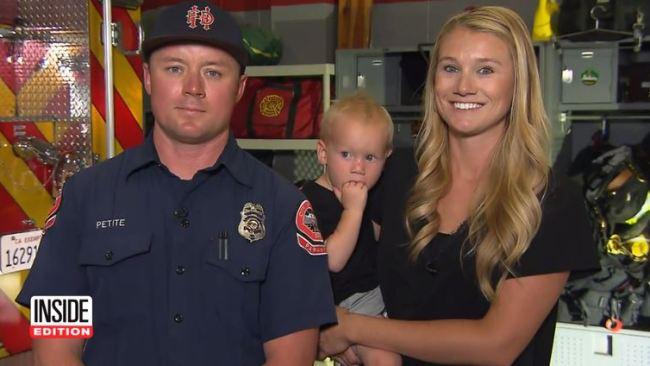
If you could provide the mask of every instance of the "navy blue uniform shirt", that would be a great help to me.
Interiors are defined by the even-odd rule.
[[[28,306],[32,295],[90,295],[93,299],[94,335],[86,344],[82,359],[89,365],[261,365],[265,360],[263,343],[290,333],[336,322],[324,248],[309,203],[297,189],[238,147],[232,135],[215,166],[199,171],[190,181],[182,181],[160,163],[151,137],[138,147],[128,150],[114,158],[78,173],[65,184],[59,209],[51,215],[52,226],[46,231],[35,263],[16,301]]]

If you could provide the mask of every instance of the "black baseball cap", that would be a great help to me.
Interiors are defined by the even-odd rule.
[[[156,49],[170,44],[197,43],[212,45],[229,53],[240,65],[242,74],[248,62],[248,54],[243,44],[241,30],[233,17],[229,14],[210,2],[206,1],[186,1],[163,8],[154,21],[152,28],[142,44],[142,49],[144,60],[148,61],[150,56]]]

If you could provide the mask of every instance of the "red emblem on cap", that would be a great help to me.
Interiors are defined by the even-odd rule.
[[[204,30],[209,30],[215,19],[211,12],[210,7],[206,6],[203,10],[199,10],[198,6],[194,5],[188,11],[186,17],[187,21],[186,22],[192,30],[197,27],[197,22],[202,25]]]

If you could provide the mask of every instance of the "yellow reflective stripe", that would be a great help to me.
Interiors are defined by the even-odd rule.
[[[1,78],[0,80],[0,116],[5,117],[15,117],[15,96],[11,90]],[[38,129],[49,142],[54,142],[54,124],[51,122],[38,122],[34,124]]]
[[[103,68],[103,47],[101,37],[101,29],[102,19],[100,15],[91,3],[89,3],[89,44],[91,51],[95,56]]]
[[[7,274],[0,275],[0,290],[4,291],[8,298],[12,300],[22,314],[29,319],[29,309],[26,308],[18,304],[13,301],[18,295],[21,289],[24,282],[24,277],[21,273],[27,273],[27,271],[20,271]]]
[[[6,148],[0,148],[0,164],[2,167],[0,170],[0,183],[8,192],[22,209],[28,217],[35,221],[37,227],[43,227],[44,222],[52,204],[52,198],[34,174],[23,160],[14,155],[8,140],[0,133],[0,147],[8,147]]]
[[[21,271],[19,272],[15,272],[13,273],[18,273],[20,276],[20,283],[24,284],[27,279],[28,274],[29,276],[29,271]],[[28,319],[30,318],[29,309],[19,304],[18,305],[18,310],[25,315]]]
[[[646,199],[640,210],[631,218],[625,221],[625,223],[629,225],[633,225],[637,223],[639,219],[643,216],[649,211],[650,211],[650,192],[648,192],[646,196]]]
[[[133,22],[136,24],[141,21],[141,13],[140,8],[136,9],[127,9],[127,12]]]
[[[38,129],[49,142],[54,142],[54,123],[52,122],[36,122],[35,125]]]
[[[143,128],[143,93],[142,85],[139,78],[135,73],[131,65],[123,55],[118,52],[114,54],[115,80],[115,87],[128,107],[141,129]]]
[[[119,52],[115,47],[113,51],[114,75],[114,87],[120,95],[127,105],[132,115],[133,115],[142,129],[143,126],[143,110],[142,83],[125,56]],[[102,20],[101,16],[94,6],[89,6],[90,18],[90,47],[91,51],[97,59],[102,67],[104,67],[104,62],[103,47],[101,43],[101,32],[100,25]]]
[[[24,284],[29,274],[29,270],[25,270],[23,271],[15,272],[15,273],[20,275],[20,283]],[[19,308],[19,310],[28,318],[26,319],[30,319],[30,309],[19,304],[17,304]],[[21,287],[22,289],[22,285],[21,284]]]
[[[0,79],[0,117],[14,117],[16,113],[15,106],[15,97],[12,91],[4,81],[4,80]]]
[[[100,161],[106,160],[105,126],[105,122],[99,113],[94,104],[91,107],[91,118],[92,144],[93,152],[99,156]]]
[[[101,161],[106,159],[105,138],[105,122],[98,111],[94,105],[92,105],[91,112],[91,120],[92,140],[93,152],[99,155]],[[116,138],[115,140],[115,153],[116,155],[122,152],[124,150]]]

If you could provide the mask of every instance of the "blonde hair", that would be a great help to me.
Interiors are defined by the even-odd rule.
[[[336,123],[343,117],[355,117],[364,124],[371,125],[386,129],[387,134],[386,151],[392,150],[392,146],[394,130],[393,122],[391,117],[384,107],[379,104],[371,97],[363,92],[357,92],[349,96],[344,97],[333,104],[324,115],[320,127],[320,139],[327,142],[331,141]]]
[[[468,220],[468,238],[462,248],[461,255],[475,254],[477,280],[480,290],[488,300],[492,300],[499,285],[507,278],[508,274],[515,275],[513,268],[526,251],[540,226],[542,214],[540,200],[547,186],[549,170],[549,131],[548,120],[544,110],[535,54],[526,26],[516,13],[503,7],[486,6],[477,8],[458,14],[446,22],[442,28],[432,51],[425,89],[424,120],[416,142],[416,158],[419,172],[406,205],[406,218],[407,230],[411,238],[410,251],[411,259],[415,260],[424,248],[439,231],[440,218],[437,209],[438,202],[447,193],[451,183],[447,126],[438,113],[434,99],[435,74],[437,67],[441,40],[457,27],[463,27],[473,31],[493,34],[505,41],[509,48],[514,68],[514,92],[510,110],[506,118],[506,128],[499,145],[495,147],[488,171],[485,187],[470,209]]]

